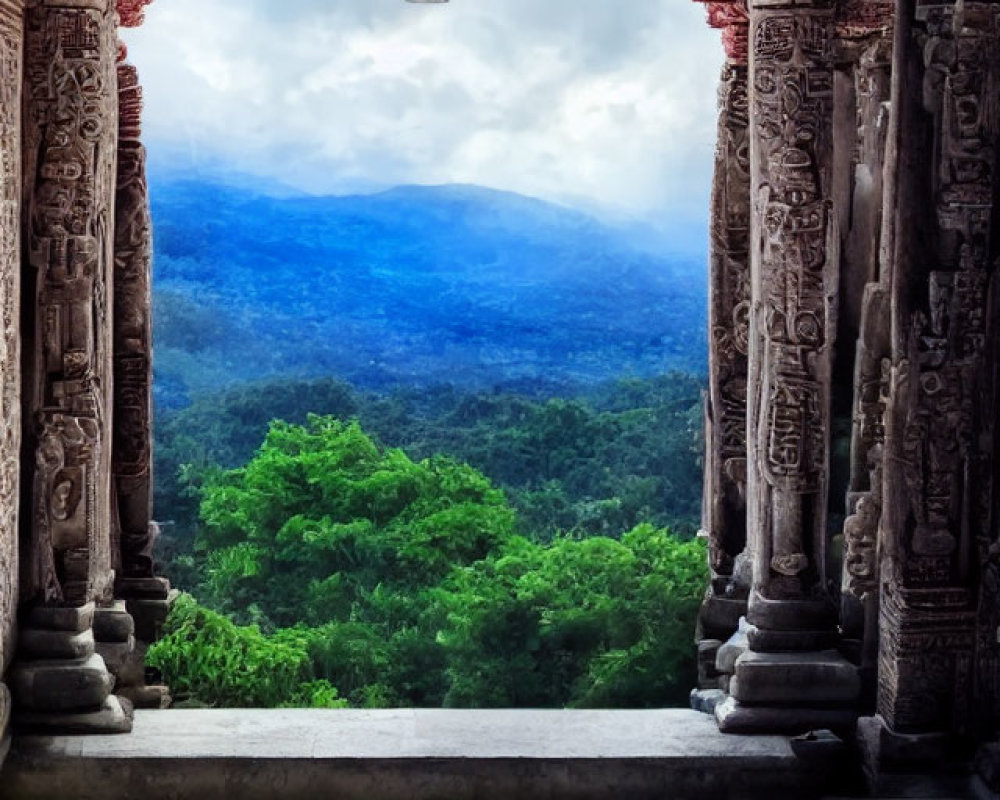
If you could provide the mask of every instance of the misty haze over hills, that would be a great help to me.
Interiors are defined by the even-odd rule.
[[[644,376],[676,369],[705,371],[705,279],[700,232],[679,231],[675,246],[645,228],[608,225],[577,211],[514,194],[474,186],[400,187],[369,196],[315,197],[230,179],[177,179],[154,174],[151,183],[156,236],[155,263],[157,400],[167,407],[185,404],[191,393],[268,376],[333,376],[366,388],[445,383],[477,389],[501,386],[527,391],[551,391],[627,375]]]

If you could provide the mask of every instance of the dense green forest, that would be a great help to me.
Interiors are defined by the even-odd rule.
[[[333,380],[263,382],[195,398],[189,407],[162,412],[157,425],[157,508],[165,523],[166,573],[193,594],[176,603],[164,639],[147,656],[186,702],[216,705],[409,706],[648,706],[683,702],[692,680],[691,636],[705,576],[703,548],[691,535],[700,499],[700,384],[696,378],[677,373],[594,386],[574,398],[548,398],[510,392],[464,392],[448,387],[379,394],[359,391]]]

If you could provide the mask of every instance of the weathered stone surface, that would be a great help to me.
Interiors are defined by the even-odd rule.
[[[23,65],[23,7],[20,0],[4,0],[0,5],[0,221],[0,368],[0,679],[14,656],[16,612],[19,592],[19,549],[18,545],[21,429],[21,334],[19,325],[21,298],[21,230],[18,221],[21,215],[22,167],[20,156],[22,141],[21,101],[23,87],[18,79]]]
[[[897,152],[896,196],[890,224],[898,230],[893,240],[892,357],[888,411],[886,415],[884,497],[879,541],[882,551],[880,612],[878,713],[896,733],[965,732],[976,726],[993,727],[1000,711],[1000,652],[996,577],[995,458],[998,391],[996,336],[1000,240],[996,231],[1000,113],[996,91],[1000,77],[1000,9],[993,3],[918,4],[902,6],[895,60],[894,102],[897,126],[891,145]]]
[[[158,600],[136,598],[127,600],[127,608],[135,623],[135,636],[139,640],[151,643],[158,639],[163,625],[169,613],[172,602],[172,599]]]
[[[694,710],[705,714],[714,715],[716,707],[727,699],[726,693],[719,689],[709,689],[705,690],[696,690],[692,691],[690,699],[691,707]]]
[[[96,605],[92,602],[78,607],[56,607],[34,606],[29,609],[26,620],[27,626],[32,628],[54,630],[59,631],[82,632],[92,627]]]
[[[152,226],[146,177],[146,152],[140,140],[141,93],[135,68],[127,64],[119,64],[118,69],[120,124],[115,212],[114,286],[114,433],[112,467],[114,475],[117,550],[115,558],[119,581],[154,578],[153,548],[159,529],[152,519]]]
[[[133,685],[116,688],[116,692],[118,696],[129,701],[135,709],[166,709],[170,707],[172,700],[168,686],[161,684],[153,685]]]
[[[321,795],[349,800],[472,800],[550,800],[554,798],[654,800],[723,800],[786,797],[804,800],[839,788],[835,779],[812,764],[806,769],[783,737],[726,737],[719,732],[712,717],[691,711],[466,711],[404,710],[376,711],[137,711],[131,737],[25,737],[18,739],[3,777],[5,790],[21,800],[72,796],[75,800],[137,798],[272,800],[275,796],[306,799]]]
[[[716,668],[719,673],[734,674],[736,661],[749,650],[749,643],[747,635],[749,626],[745,618],[742,617],[737,630],[729,640],[719,648],[716,658]]]
[[[61,735],[125,734],[132,731],[132,709],[130,704],[122,702],[117,696],[109,695],[98,710],[81,713],[52,713],[20,712],[15,720],[18,734],[57,732]]]
[[[713,593],[705,600],[700,611],[699,624],[704,638],[728,638],[737,627],[740,619],[746,614],[746,601],[721,597]]]
[[[797,735],[820,729],[830,729],[836,731],[851,731],[857,719],[856,713],[848,709],[836,708],[812,708],[804,705],[791,707],[763,706],[745,706],[731,697],[716,707],[715,715],[721,732],[736,734],[759,734],[780,732],[791,735]]]
[[[857,729],[857,741],[866,763],[874,767],[873,772],[886,771],[918,771],[922,767],[939,764],[947,758],[949,749],[948,737],[942,732],[930,734],[901,734],[893,732],[882,718],[877,716],[859,718]]]
[[[128,612],[124,601],[116,601],[111,607],[96,609],[93,625],[94,638],[98,641],[107,643],[118,642],[127,642],[134,636],[135,628],[134,620]]]
[[[844,704],[849,706],[857,701],[860,689],[860,683],[856,666],[849,663],[835,651],[804,653],[760,653],[749,651],[736,660],[735,678],[731,686],[732,696],[745,705],[783,705],[800,704],[811,708],[830,704]]]
[[[858,719],[857,740],[868,789],[871,796],[886,797],[916,797],[935,798],[972,796],[970,782],[972,771],[966,759],[953,757],[954,745],[944,733],[916,735],[897,734],[891,731],[879,716]]]
[[[53,661],[19,662],[11,670],[9,683],[17,708],[44,712],[49,711],[60,712],[86,711],[101,708],[112,689],[114,681],[101,657],[96,655],[77,661],[57,660]]]
[[[119,584],[124,596],[127,600],[152,600],[159,601],[168,599],[171,591],[170,583],[166,578],[158,577],[149,577],[145,578],[124,578]]]
[[[759,234],[752,240],[748,408],[748,533],[754,564],[754,594],[777,603],[790,600],[803,604],[816,600],[826,587],[825,570],[831,386],[830,380],[836,333],[839,263],[830,245],[833,222],[830,212],[833,129],[833,27],[831,10],[822,3],[802,3],[786,9],[767,2],[750,2],[750,149],[752,210]],[[770,627],[768,618],[759,617],[752,598],[747,619],[762,628]]]
[[[95,653],[95,644],[93,632],[89,629],[79,633],[26,628],[21,630],[19,638],[19,657],[24,660],[59,659],[79,660],[88,658]]]
[[[703,689],[716,688],[719,673],[716,669],[716,656],[719,648],[723,643],[717,639],[705,639],[698,642],[698,653],[697,657],[698,671],[698,688]]]
[[[107,668],[117,681],[121,681],[123,675],[128,669],[131,657],[135,650],[136,643],[134,637],[130,637],[126,642],[97,642],[96,651],[103,659]]]
[[[25,405],[32,421],[27,449],[31,454],[31,540],[25,598],[49,605],[78,605],[109,596],[111,588],[111,453],[109,424],[112,406],[111,323],[114,181],[117,152],[117,102],[115,94],[116,14],[105,0],[68,0],[64,5],[54,2],[30,3],[25,16],[25,83],[27,99],[24,121],[26,295],[34,305],[33,350],[25,360]]]
[[[750,626],[746,632],[746,638],[749,648],[757,652],[820,651],[831,649],[838,645],[839,639],[837,632],[829,629],[816,631],[801,630],[797,631],[782,631],[761,629],[755,626]]]

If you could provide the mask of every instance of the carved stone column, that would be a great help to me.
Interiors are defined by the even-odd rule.
[[[136,68],[125,61],[128,50],[120,44],[118,69],[119,127],[114,266],[114,430],[112,464],[113,478],[113,557],[115,561],[117,603],[106,611],[105,639],[98,647],[118,679],[118,692],[139,707],[162,707],[170,701],[166,685],[146,686],[144,663],[147,646],[156,639],[170,609],[170,582],[154,574],[153,550],[158,528],[152,517],[152,355],[152,224],[146,176],[146,151],[142,143],[143,94]],[[143,23],[143,8],[150,0],[117,0],[121,26],[136,27]]]
[[[30,341],[26,363],[27,452],[34,453],[30,473],[30,548],[26,556],[26,600],[33,606],[21,634],[18,664],[12,679],[19,726],[79,730],[129,730],[131,722],[111,693],[113,681],[95,647],[93,632],[94,605],[110,602],[114,580],[111,545],[112,288],[114,201],[117,146],[116,9],[108,0],[29,0],[27,6],[24,122],[26,293],[35,300],[24,326]]]
[[[22,183],[21,178],[21,121],[23,6],[21,0],[0,0],[0,308],[2,312],[2,327],[0,331],[0,679],[5,675],[14,655],[14,639],[18,584],[18,527],[21,431],[20,328],[20,228]],[[5,684],[0,680],[0,763],[2,763],[8,740],[7,732],[10,715],[10,694]]]
[[[746,423],[747,351],[750,299],[749,265],[750,191],[746,32],[748,21],[745,2],[708,3],[709,25],[722,29],[727,58],[720,80],[718,133],[710,215],[709,384],[705,410],[705,457],[702,525],[701,535],[708,539],[711,584],[699,617],[699,689],[718,688],[729,679],[716,668],[718,648],[736,632],[740,618],[745,615],[749,580],[743,555],[746,547]]]
[[[124,61],[124,47],[118,68],[119,118],[118,181],[116,199],[114,314],[114,363],[115,385],[113,461],[117,574],[116,595],[127,600],[141,639],[153,641],[158,623],[166,616],[169,581],[155,575],[152,550],[158,529],[152,518],[152,226],[146,177],[146,152],[141,140],[142,92],[136,68]],[[122,26],[135,27],[143,23],[143,7],[151,0],[118,0]]]
[[[888,400],[891,304],[891,271],[880,268],[886,143],[890,112],[893,5],[882,0],[852,0],[839,6],[836,22],[840,53],[837,84],[839,109],[835,144],[836,169],[845,184],[836,199],[841,238],[841,308],[838,338],[841,379],[853,373],[853,392],[835,399],[835,407],[844,407],[850,415],[850,452],[842,542],[841,620],[842,648],[861,667],[864,708],[874,708],[877,665],[879,580],[877,534],[881,511],[885,417]]]
[[[857,670],[834,650],[837,613],[829,588],[826,560],[832,364],[836,337],[840,265],[832,204],[834,31],[833,8],[820,2],[790,3],[759,0],[750,4],[751,254],[751,296],[748,398],[748,540],[753,563],[753,586],[748,609],[750,651],[739,658],[731,688],[732,700],[716,709],[722,729],[732,731],[793,730],[850,725],[859,688]]]
[[[973,697],[978,705],[995,707],[996,697],[974,697],[977,675],[985,685],[996,685],[997,646],[994,578],[996,542],[993,452],[996,444],[997,269],[1000,256],[995,222],[998,208],[997,148],[1000,143],[1000,5],[993,3],[927,3],[904,0],[899,7],[896,63],[899,116],[895,142],[900,165],[896,188],[891,389],[886,431],[886,462],[881,536],[883,547],[878,713],[893,734],[962,733],[970,729]],[[981,592],[985,602],[980,619],[990,626],[977,645],[977,604]]]

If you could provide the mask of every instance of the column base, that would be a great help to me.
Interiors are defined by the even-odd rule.
[[[42,660],[18,662],[12,667],[9,679],[14,701],[18,711],[62,713],[88,712],[102,707],[114,687],[114,679],[101,657],[95,653],[87,658],[71,660]]]
[[[700,639],[717,639],[724,642],[737,630],[740,620],[747,612],[747,600],[733,599],[719,596],[711,590],[702,605],[699,616]]]
[[[128,672],[136,646],[134,621],[126,609],[125,601],[115,600],[110,606],[99,608],[95,611],[94,626],[94,636],[96,640],[96,650],[103,658],[109,670],[115,678],[119,688],[129,680]]]
[[[744,705],[731,697],[715,707],[715,715],[720,731],[735,734],[769,734],[800,735],[811,731],[828,730],[840,733],[845,733],[853,730],[857,720],[857,712],[851,709],[797,707],[755,706]]]
[[[172,606],[173,601],[180,593],[170,588],[169,580],[163,578],[122,580],[118,585],[119,595],[126,600],[126,608],[134,621],[136,639],[149,643],[155,642],[160,636],[160,632]]]
[[[29,612],[20,633],[18,656],[8,676],[14,709],[13,724],[18,731],[56,733],[118,733],[131,731],[131,707],[112,695],[115,679],[98,650],[99,645],[94,636],[95,628],[102,629],[106,609],[98,610],[92,602],[83,606],[64,608],[35,607]]]
[[[856,704],[861,688],[856,668],[835,651],[779,653],[760,653],[748,650],[736,659],[730,686],[730,697],[714,709],[720,730],[727,733],[768,734],[799,734],[825,729],[852,734],[858,715]]]
[[[93,735],[130,733],[132,729],[133,713],[131,704],[114,695],[109,695],[98,709],[84,712],[19,712],[15,718],[15,725],[19,734]]]
[[[743,654],[735,663],[735,674],[731,684],[731,695],[742,704],[757,706],[846,707],[855,708],[861,689],[857,668],[834,650],[785,653],[759,653],[751,650]]]
[[[967,756],[954,751],[954,740],[945,733],[901,734],[893,731],[880,715],[859,718],[857,730],[857,742],[869,791],[877,796],[923,797],[968,797],[970,774]]]
[[[715,639],[703,639],[697,643],[697,660],[698,690],[711,690],[719,688],[719,680],[720,674],[716,668],[717,653],[723,644],[721,640]]]
[[[170,708],[172,702],[169,687],[163,684],[144,685],[122,687],[118,692],[119,697],[130,702],[137,709],[143,709],[160,710]]]

